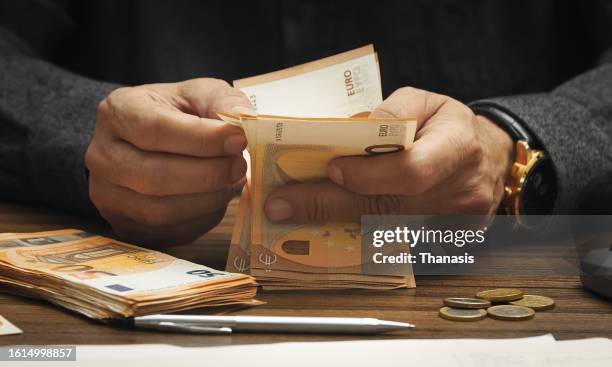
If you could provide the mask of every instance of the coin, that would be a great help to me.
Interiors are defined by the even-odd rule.
[[[487,290],[479,292],[476,295],[477,298],[485,299],[494,302],[500,302],[513,301],[522,298],[523,294],[522,290],[511,288],[501,288],[499,289]]]
[[[450,307],[466,309],[485,309],[491,306],[491,302],[487,300],[483,299],[473,298],[464,298],[456,297],[454,298],[448,298],[444,299],[444,304]]]
[[[487,315],[486,311],[482,309],[462,309],[450,307],[442,307],[439,311],[439,316],[443,318],[448,320],[459,321],[475,321],[484,319]]]
[[[535,314],[534,310],[530,308],[522,306],[510,305],[496,305],[498,306],[493,306],[487,309],[488,315],[494,319],[515,321],[526,320],[533,318]]]
[[[532,309],[536,311],[541,311],[553,309],[555,305],[555,301],[548,297],[536,295],[524,295],[521,299],[509,302],[510,304],[514,305],[527,307]]]

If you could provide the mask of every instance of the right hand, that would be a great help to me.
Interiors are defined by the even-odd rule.
[[[116,89],[98,105],[96,126],[93,137],[84,158],[89,171],[89,192],[91,200],[119,236],[127,240],[147,245],[176,244],[191,241],[215,226],[223,218],[228,201],[242,188],[247,165],[241,154],[247,143],[243,131],[217,119],[217,112],[253,114],[251,104],[243,93],[220,80],[203,78],[177,83],[144,85]]]

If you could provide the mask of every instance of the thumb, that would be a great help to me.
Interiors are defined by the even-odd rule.
[[[264,211],[268,219],[275,222],[288,223],[318,223],[333,220],[359,221],[360,209],[357,195],[345,190],[330,182],[326,181],[318,183],[289,185],[280,188],[269,195],[265,203]]]
[[[417,120],[417,130],[432,116],[436,113],[439,108],[449,99],[448,97],[427,91],[410,87],[405,87],[399,89],[394,92],[386,99],[370,114],[369,118],[413,118]]]
[[[227,82],[219,79],[207,78],[199,78],[179,83],[179,88],[181,96],[186,99],[190,106],[198,116],[207,118],[218,119],[218,112],[233,114],[248,114],[252,115],[256,114],[249,100],[243,92],[230,86]]]

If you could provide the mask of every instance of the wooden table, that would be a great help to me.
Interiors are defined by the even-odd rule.
[[[604,336],[612,338],[612,303],[583,289],[577,275],[550,275],[546,276],[429,277],[417,277],[417,289],[389,291],[342,291],[260,292],[258,298],[269,303],[262,306],[240,311],[241,314],[260,315],[345,316],[370,317],[416,323],[417,329],[374,338],[502,338],[530,336],[551,333],[558,339],[565,339]],[[325,336],[258,334],[238,334],[230,336],[212,336],[167,334],[154,332],[124,330],[103,325],[46,303],[0,293],[0,313],[25,331],[22,335],[0,337],[0,345],[19,344],[98,344],[165,343],[190,346],[307,340],[356,339],[350,336]],[[519,287],[527,293],[546,295],[556,300],[557,307],[550,311],[537,313],[533,320],[518,322],[511,322],[488,319],[476,322],[456,322],[444,320],[437,316],[442,297],[469,296],[480,290],[494,287]],[[110,234],[109,229],[103,222],[71,215],[53,210],[0,203],[0,232],[34,231],[74,227],[103,234]],[[224,220],[217,228],[190,245],[172,248],[166,251],[176,256],[217,268],[224,268],[229,236],[237,204],[232,203]],[[524,266],[546,267],[549,262],[545,251],[529,260]]]

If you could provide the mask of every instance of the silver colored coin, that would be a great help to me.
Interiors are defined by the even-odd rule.
[[[534,317],[535,313],[533,309],[526,307],[522,306],[510,305],[498,305],[488,308],[487,311],[489,317],[500,320],[517,321],[524,320],[528,320]]]
[[[457,308],[468,309],[485,309],[491,306],[491,302],[485,299],[471,298],[453,297],[451,298],[447,298],[443,301],[446,306]]]
[[[486,311],[482,309],[462,309],[450,307],[442,307],[439,311],[439,316],[445,319],[455,321],[475,321],[484,319],[487,315]]]

